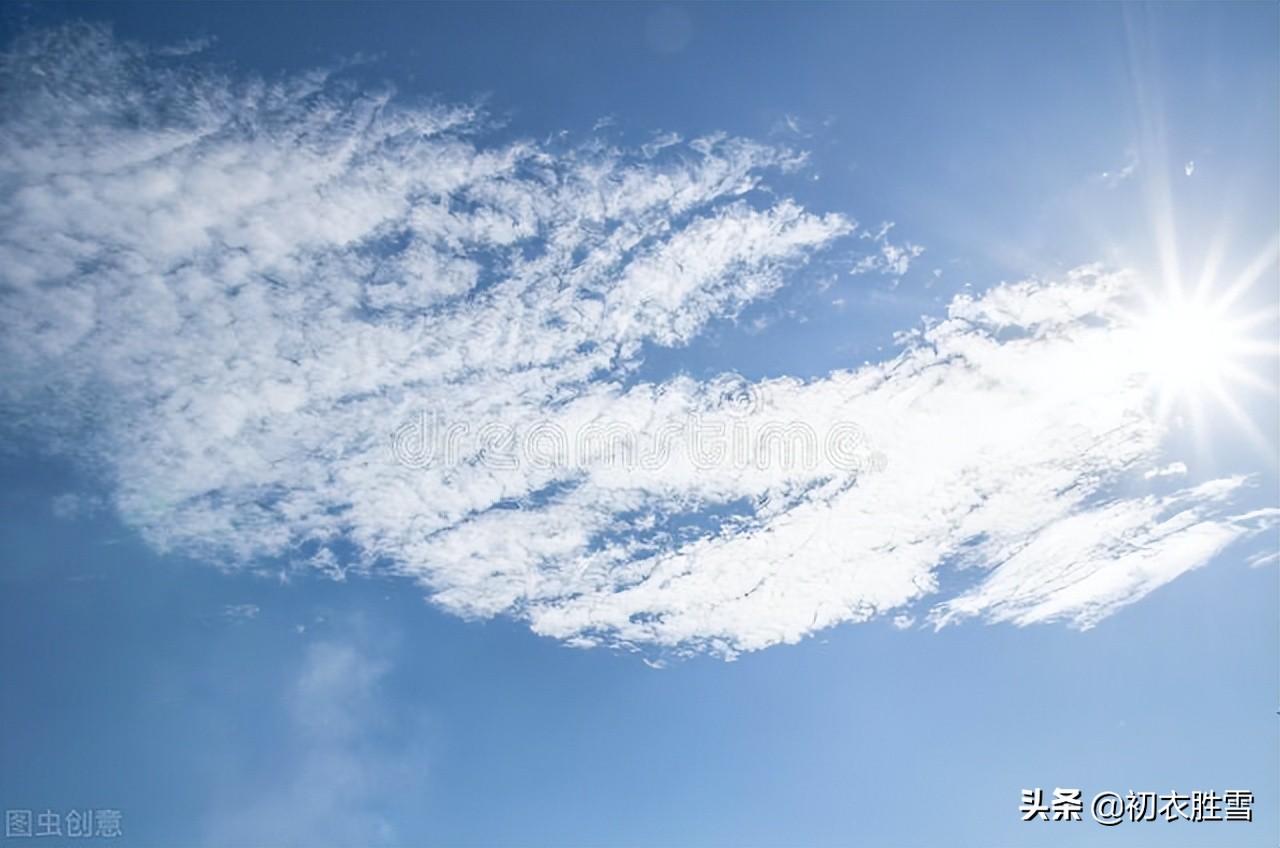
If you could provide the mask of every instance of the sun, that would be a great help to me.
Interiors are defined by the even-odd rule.
[[[1143,371],[1149,375],[1154,387],[1161,396],[1176,395],[1200,396],[1207,391],[1215,393],[1224,389],[1224,383],[1237,374],[1248,343],[1240,319],[1232,319],[1213,304],[1186,298],[1177,298],[1161,303],[1152,303],[1137,317],[1136,330]]]
[[[1277,357],[1280,346],[1261,337],[1260,328],[1273,322],[1274,316],[1266,311],[1242,314],[1234,310],[1235,298],[1223,293],[1215,297],[1208,287],[1202,287],[1199,293],[1187,294],[1171,288],[1145,297],[1141,307],[1130,316],[1137,365],[1156,404],[1157,417],[1163,422],[1176,414],[1189,413],[1193,424],[1202,425],[1211,408],[1225,409],[1236,422],[1256,437],[1261,438],[1237,396],[1244,390],[1276,391],[1274,386],[1256,372],[1261,359]]]

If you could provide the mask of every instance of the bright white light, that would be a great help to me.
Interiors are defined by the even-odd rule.
[[[1185,395],[1198,395],[1207,389],[1218,389],[1232,370],[1240,365],[1237,361],[1242,351],[1237,349],[1238,328],[1209,305],[1182,300],[1172,303],[1157,305],[1138,321],[1139,341],[1144,368],[1163,392]]]
[[[1257,335],[1260,325],[1271,322],[1269,313],[1240,315],[1230,312],[1235,299],[1233,291],[1216,297],[1206,294],[1190,296],[1166,290],[1162,296],[1150,298],[1140,312],[1130,316],[1136,361],[1140,372],[1145,374],[1156,403],[1157,417],[1166,419],[1176,410],[1189,413],[1192,425],[1203,426],[1208,407],[1224,410],[1260,447],[1268,442],[1252,423],[1244,407],[1235,398],[1241,389],[1274,391],[1274,387],[1251,370],[1260,356],[1275,359],[1276,343],[1262,341]]]

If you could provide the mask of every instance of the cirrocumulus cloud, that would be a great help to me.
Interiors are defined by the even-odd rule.
[[[772,294],[855,228],[853,220],[764,191],[769,176],[804,166],[802,153],[723,135],[629,149],[603,142],[494,141],[487,116],[471,105],[412,104],[321,71],[272,81],[224,75],[195,56],[125,44],[103,29],[82,26],[22,35],[0,59],[0,313],[4,409],[12,435],[97,474],[119,516],[153,545],[236,567],[278,560],[340,576],[352,570],[402,575],[420,582],[436,604],[464,616],[511,615],[565,641],[732,654],[794,640],[841,622],[921,613],[935,625],[970,615],[1020,624],[1057,619],[1087,627],[1274,520],[1274,512],[1232,513],[1241,477],[1189,484],[1157,476],[1143,489],[1118,485],[1157,467],[1161,431],[1126,351],[1134,340],[1119,308],[1131,278],[1090,268],[955,299],[941,318],[903,334],[895,357],[813,379],[637,379],[647,349],[687,345],[707,327]],[[958,592],[939,588],[946,569],[969,575]]]

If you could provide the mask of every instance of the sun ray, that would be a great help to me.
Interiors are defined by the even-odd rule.
[[[1240,395],[1244,392],[1273,395],[1280,391],[1273,373],[1260,369],[1280,363],[1280,342],[1262,334],[1273,335],[1279,318],[1273,305],[1248,311],[1239,309],[1242,297],[1266,275],[1280,257],[1280,239],[1271,240],[1225,287],[1215,285],[1226,246],[1216,242],[1210,247],[1202,272],[1191,293],[1168,282],[1143,292],[1137,307],[1124,316],[1130,327],[1138,369],[1143,372],[1157,422],[1183,421],[1200,450],[1207,448],[1205,441],[1216,420],[1225,420],[1241,433],[1251,447],[1274,462],[1275,444],[1254,421]]]
[[[1198,300],[1207,300],[1218,277],[1221,266],[1226,254],[1230,230],[1230,221],[1223,220],[1210,244],[1192,297]]]
[[[1213,390],[1214,399],[1226,409],[1232,421],[1245,435],[1251,447],[1262,457],[1267,457],[1270,463],[1274,465],[1277,461],[1273,442],[1269,439],[1244,408],[1224,387],[1218,386]]]
[[[1229,309],[1242,296],[1253,287],[1266,271],[1274,265],[1280,257],[1280,236],[1276,236],[1270,241],[1225,290],[1218,301],[1224,310]]]

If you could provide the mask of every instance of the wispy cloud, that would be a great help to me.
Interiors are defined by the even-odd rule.
[[[770,131],[774,135],[780,134],[801,138],[809,138],[814,134],[805,128],[807,123],[795,115],[787,113],[775,121]]]
[[[246,563],[277,556],[336,575],[376,569],[417,579],[439,605],[467,616],[518,615],[539,632],[580,644],[656,645],[729,654],[794,640],[833,624],[917,609],[937,625],[970,615],[1022,623],[1060,619],[1086,627],[1275,518],[1231,513],[1229,495],[1249,482],[1233,478],[1154,497],[1117,495],[1115,484],[1157,464],[1160,432],[1126,350],[1134,341],[1117,307],[1132,280],[1093,269],[955,299],[943,319],[906,334],[892,359],[816,379],[635,381],[644,345],[683,346],[710,322],[767,297],[853,228],[851,220],[758,190],[770,172],[794,167],[795,153],[737,138],[661,139],[678,157],[592,144],[485,143],[485,117],[471,106],[407,105],[318,73],[280,80],[230,79],[82,28],[26,36],[2,59],[0,248],[3,402],[11,427],[91,466],[110,483],[115,510],[155,545]],[[508,447],[592,431],[593,426],[666,446],[655,464],[586,451],[571,462],[509,462]],[[406,462],[393,437],[426,414],[476,435],[446,461]],[[760,452],[698,460],[688,424],[705,434],[768,433],[784,462],[765,462]],[[874,270],[901,276],[921,248],[888,241],[889,226],[872,235]],[[974,587],[953,598],[937,595],[944,569],[969,569]]]
[[[1262,551],[1251,555],[1248,559],[1247,562],[1250,567],[1258,568],[1273,564],[1280,563],[1280,552],[1274,551]]]
[[[248,603],[236,604],[225,605],[222,610],[222,616],[228,620],[236,623],[250,621],[256,619],[260,613],[260,609],[256,604]]]
[[[255,777],[241,784],[229,784],[226,793],[209,798],[203,837],[206,845],[236,844],[377,846],[403,843],[392,821],[403,819],[416,793],[424,792],[431,764],[424,724],[398,712],[384,691],[394,648],[375,639],[360,622],[346,622],[340,636],[309,643],[279,693],[280,722],[277,728],[283,761],[246,770]]]
[[[72,521],[93,516],[101,512],[106,505],[100,496],[84,493],[66,492],[53,497],[50,502],[50,510],[56,518],[66,521]]]
[[[871,241],[875,246],[874,252],[863,256],[854,264],[850,273],[856,275],[874,272],[900,279],[909,270],[911,261],[924,253],[924,248],[908,241],[894,243],[889,238],[889,234],[895,225],[891,222],[885,222],[876,231],[863,231],[859,238]]]
[[[1114,189],[1127,180],[1138,170],[1139,161],[1136,151],[1131,149],[1127,152],[1125,164],[1117,169],[1100,172],[1098,179],[1107,189]]]
[[[683,140],[679,134],[672,132],[656,133],[651,140],[641,146],[641,152],[647,158],[651,158],[663,150],[672,147],[679,145]]]

